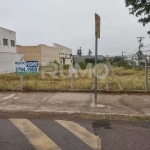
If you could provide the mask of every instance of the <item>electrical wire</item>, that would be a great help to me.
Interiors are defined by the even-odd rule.
[[[128,54],[133,54],[133,52],[135,52],[139,47],[138,48],[131,52],[130,53],[126,52]]]
[[[125,52],[124,50],[123,53],[124,53],[129,50],[128,48]]]
[[[149,43],[148,45],[144,46],[142,50],[141,51],[146,47],[149,47],[150,45]]]

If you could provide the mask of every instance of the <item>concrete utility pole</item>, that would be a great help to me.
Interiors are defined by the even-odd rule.
[[[138,65],[140,65],[140,56],[141,46],[142,42],[141,44],[142,40],[146,37],[137,37],[139,40],[139,45],[138,58]]]
[[[124,56],[124,54],[125,52],[129,50],[128,48],[126,51],[122,51],[122,60]]]

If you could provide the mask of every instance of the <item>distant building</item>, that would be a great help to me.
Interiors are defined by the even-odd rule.
[[[71,63],[70,54],[72,54],[72,50],[71,49],[55,43],[54,42],[53,47],[52,47],[45,45],[41,45],[43,44],[36,46],[19,46],[18,44],[17,49],[17,53],[22,54],[24,54],[24,60],[27,61],[32,60],[36,60],[38,61],[40,65],[45,66],[49,64],[50,63],[56,62],[65,64],[69,64]]]
[[[66,47],[55,43],[53,43],[53,47],[59,49],[59,53],[60,63],[66,64],[70,64],[71,63],[70,56],[72,53],[72,49]]]
[[[129,65],[135,64],[137,67],[138,63],[138,56],[136,55],[126,55],[125,54],[124,59]]]
[[[23,57],[25,57],[21,54],[17,54],[16,51],[16,32],[0,27],[0,74],[11,73],[15,72],[14,71],[14,62],[17,61],[23,60]]]
[[[1,27],[0,28],[0,52],[16,53],[16,32],[6,29],[5,29]]]
[[[57,49],[52,48],[54,47],[50,47],[45,45],[29,46],[18,46],[17,44],[17,53],[22,54],[24,54],[24,60],[27,61],[31,61],[35,60],[39,62],[40,65],[46,65],[55,61],[59,62],[59,56],[58,58],[59,52],[59,50]]]
[[[89,56],[83,56],[85,55],[81,56],[75,55],[72,57],[74,58],[74,62],[77,63],[81,62],[85,62],[85,59],[90,58],[95,58],[95,56],[91,56],[87,55]],[[97,58],[99,60],[103,60],[104,58],[104,56],[100,55],[98,55]]]
[[[140,63],[145,63],[145,55],[148,61],[149,63],[150,61],[150,55],[149,55],[145,53],[145,54],[144,53],[141,57],[140,55],[140,60],[138,60],[138,55],[136,54],[130,55],[126,55],[124,56],[124,60],[128,62],[129,65],[133,65],[134,64],[136,66],[138,66],[140,61]]]

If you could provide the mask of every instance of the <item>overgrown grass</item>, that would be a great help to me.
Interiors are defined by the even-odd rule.
[[[71,89],[71,82],[70,78],[65,79],[61,77],[59,73],[55,74],[59,77],[56,79],[52,78],[49,74],[45,74],[45,78],[41,78],[41,74],[40,73],[36,75],[23,75],[23,89],[28,90],[37,90],[35,91],[44,90],[66,90]],[[126,69],[119,67],[113,67],[114,72],[118,81],[123,89],[124,90],[144,90],[145,82],[145,75],[144,70]],[[20,88],[20,75],[16,75],[12,73],[10,74],[0,75],[0,90],[19,90]],[[74,89],[92,90],[92,88],[94,84],[94,76],[92,72],[92,78],[89,78],[89,72],[87,72],[85,76],[83,76],[79,75],[78,78],[73,77]],[[111,71],[109,72],[108,83],[108,89],[111,90],[120,90],[118,85]],[[106,90],[106,78],[101,78],[103,79],[98,79],[98,90]],[[67,69],[63,71],[64,75],[68,75],[69,73],[68,68],[65,68]],[[150,88],[150,71],[149,73],[149,90]],[[99,74],[101,71],[101,69],[99,69]],[[87,71],[91,71],[90,69]]]

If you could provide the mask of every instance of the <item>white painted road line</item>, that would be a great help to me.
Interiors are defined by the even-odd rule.
[[[8,96],[2,98],[2,100],[5,100],[13,97],[17,94],[12,94]]]
[[[62,149],[58,146],[46,135],[38,128],[32,123],[29,120],[25,119],[10,119],[11,122],[21,131],[33,146],[38,150],[60,150]]]
[[[81,140],[88,145],[93,149],[96,150],[100,150],[101,148],[101,141],[98,136],[95,136],[95,135],[91,133],[83,127],[78,124],[75,123],[71,121],[58,120],[54,120],[58,123],[64,127],[79,138]]]

